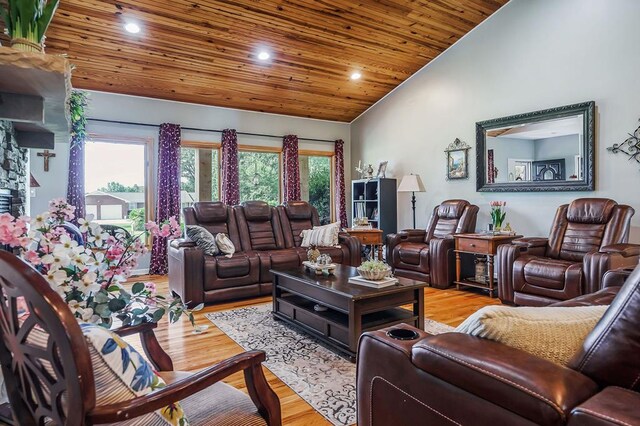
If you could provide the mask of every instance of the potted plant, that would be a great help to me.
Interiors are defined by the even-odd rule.
[[[10,44],[13,48],[24,51],[31,52],[43,52],[45,35],[47,29],[52,19],[59,4],[59,0],[8,0],[7,7],[0,7],[5,25],[5,32],[11,39]]]

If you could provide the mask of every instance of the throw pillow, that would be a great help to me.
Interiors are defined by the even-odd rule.
[[[320,226],[314,226],[312,230],[303,230],[301,233],[302,240],[301,247],[307,247],[314,245],[320,247],[336,247],[339,243],[339,237],[340,223],[336,222],[328,225]]]
[[[166,385],[164,381],[154,372],[150,364],[134,349],[117,335],[97,325],[81,322],[80,326],[87,342],[90,352],[95,381],[96,393],[96,402],[98,406],[128,400],[138,396],[146,395]],[[152,413],[141,416],[126,422],[127,425],[178,426],[188,426],[188,422],[180,404],[176,402]]]
[[[220,252],[225,254],[230,259],[235,252],[235,247],[232,241],[227,235],[223,233],[216,234],[215,241]]]
[[[206,255],[213,256],[217,255],[219,252],[218,246],[216,243],[215,237],[205,228],[197,225],[186,225],[186,231],[187,237],[193,241],[199,248],[203,250]]]
[[[607,310],[608,306],[552,307],[530,307],[486,306],[467,318],[461,325],[456,328],[456,332],[464,333],[500,342],[506,345],[523,350],[537,356],[561,365],[567,365],[573,355],[577,353],[586,337]]]

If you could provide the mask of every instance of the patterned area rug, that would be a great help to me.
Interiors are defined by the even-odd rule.
[[[209,314],[205,315],[221,330],[246,350],[256,349],[265,351],[267,355],[265,366],[334,425],[353,425],[356,421],[356,374],[355,365],[321,344],[318,340],[303,332],[273,319],[271,313],[271,303]],[[425,319],[425,330],[433,335],[454,330],[451,326]]]

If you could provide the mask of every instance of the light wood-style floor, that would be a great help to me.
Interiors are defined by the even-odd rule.
[[[243,352],[242,348],[213,325],[203,314],[270,302],[270,297],[257,298],[207,306],[195,315],[197,323],[211,326],[204,334],[194,335],[191,326],[186,319],[181,319],[179,323],[169,325],[166,319],[162,320],[157,330],[157,336],[160,343],[173,360],[175,369],[185,371],[198,370],[214,364],[236,354]],[[469,291],[458,291],[454,289],[441,290],[425,288],[425,317],[456,327],[468,316],[484,306],[500,303],[498,299],[489,297],[484,293]],[[279,397],[282,408],[283,425],[330,425],[327,421],[293,391],[265,368],[266,378]],[[143,276],[131,281],[152,281],[156,284],[161,294],[168,293],[168,277],[153,277]],[[243,375],[239,373],[224,381],[245,391]],[[139,341],[134,337],[127,338],[134,346],[139,347]]]

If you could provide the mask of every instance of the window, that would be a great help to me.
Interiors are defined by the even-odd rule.
[[[281,155],[279,150],[266,150],[269,148],[252,148],[240,147],[239,160],[240,202],[255,200],[265,201],[271,205],[278,205],[281,199],[280,196],[281,170],[280,163]]]
[[[333,161],[332,154],[316,153],[307,153],[304,151],[300,151],[299,160],[300,168],[301,196],[303,200],[307,201],[318,210],[320,221],[323,225],[332,222],[333,214]]]
[[[87,215],[92,214],[97,222],[103,225],[117,225],[131,232],[143,231],[145,222],[149,219],[149,190],[147,184],[150,180],[149,175],[151,168],[147,166],[147,153],[149,141],[142,139],[121,139],[101,138],[92,136],[90,141],[86,143],[85,160],[85,187],[87,192],[85,196],[86,209]]]
[[[183,143],[181,150],[181,207],[187,207],[198,201],[214,201],[219,200],[219,148],[217,145],[189,143]]]

